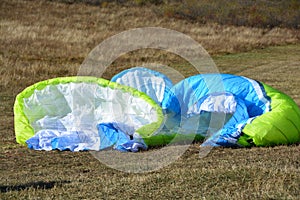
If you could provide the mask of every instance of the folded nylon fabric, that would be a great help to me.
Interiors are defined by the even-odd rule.
[[[245,77],[226,74],[200,74],[186,78],[174,85],[164,74],[140,67],[123,71],[112,79],[118,83],[99,78],[91,77],[67,77],[51,79],[37,83],[27,88],[17,96],[14,108],[16,138],[18,143],[27,144],[29,148],[36,149],[50,150],[54,149],[75,151],[86,150],[100,150],[112,148],[122,151],[128,151],[135,152],[141,149],[145,150],[152,146],[165,145],[171,142],[176,135],[182,141],[193,138],[205,141],[201,146],[272,146],[280,144],[291,144],[300,142],[300,110],[296,103],[287,95],[263,83]]]

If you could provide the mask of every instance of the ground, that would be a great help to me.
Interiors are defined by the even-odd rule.
[[[300,199],[300,148],[299,144],[287,146],[242,148],[214,148],[205,158],[199,158],[199,143],[192,144],[183,156],[170,165],[153,172],[138,174],[121,172],[110,168],[98,161],[88,152],[33,151],[16,143],[14,134],[13,115],[13,106],[16,95],[26,87],[38,81],[56,77],[77,75],[81,63],[94,47],[108,37],[131,28],[157,26],[172,29],[188,35],[203,46],[211,55],[220,72],[245,76],[264,82],[289,95],[300,105],[300,29],[276,28],[260,28],[226,25],[211,23],[204,24],[179,18],[158,15],[155,11],[159,5],[135,6],[125,6],[114,3],[95,6],[81,3],[67,4],[51,1],[31,1],[3,0],[0,4],[0,114],[1,158],[0,173],[0,199],[120,199],[127,198],[144,199],[148,198],[163,199]],[[112,64],[104,75],[104,78],[109,78],[120,70],[150,62],[162,63],[180,71],[185,77],[195,73],[190,65],[183,59],[176,55],[158,50],[148,50],[135,51],[121,56]]]

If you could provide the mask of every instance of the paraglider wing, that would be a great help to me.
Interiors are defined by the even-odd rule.
[[[126,70],[114,76],[112,82],[104,79],[92,77],[68,77],[51,79],[37,83],[27,88],[17,96],[14,107],[16,141],[21,144],[27,144],[29,148],[41,150],[50,150],[54,149],[75,151],[86,150],[100,150],[112,147],[121,151],[131,151],[135,152],[141,149],[146,149],[150,146],[166,145],[173,142],[200,140],[206,138],[202,146],[271,146],[281,144],[290,144],[300,142],[300,109],[291,98],[267,85],[245,77],[226,74],[200,74],[185,79],[174,85],[164,74],[140,67]],[[215,84],[217,80],[221,81],[221,85]]]
[[[47,150],[58,149],[62,150],[67,149],[74,151],[85,150],[98,150],[115,145],[122,150],[122,144],[130,143],[134,144],[133,140],[145,146],[139,134],[150,135],[159,129],[163,120],[163,116],[161,108],[150,98],[146,95],[132,88],[107,81],[103,79],[91,77],[66,77],[64,78],[57,78],[37,83],[27,88],[17,96],[14,108],[15,116],[15,129],[17,142],[23,144],[27,143],[30,148]],[[141,129],[146,126],[147,128]]]

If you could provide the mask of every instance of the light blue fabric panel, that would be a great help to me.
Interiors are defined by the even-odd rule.
[[[42,130],[38,132],[32,137],[26,141],[27,144],[30,149],[41,150],[54,150],[52,149],[63,150],[77,151],[86,150],[99,150],[100,141],[99,138],[98,134],[90,131],[62,131],[51,129],[53,130]]]
[[[147,68],[139,67],[134,67],[136,68],[131,68],[123,71],[116,75],[111,79],[112,82],[116,82],[120,84],[132,87],[140,91],[145,93],[149,96],[157,103],[160,105],[163,100],[173,85],[171,80],[165,75],[161,73]]]
[[[226,122],[225,122],[223,127],[219,130],[214,133],[209,137],[207,139],[201,146],[206,146],[210,145],[217,146],[236,146],[238,138],[240,137],[242,133],[242,129],[247,123],[249,119],[249,114],[248,116],[247,108],[243,100],[239,99],[237,99],[237,103],[236,110],[230,119]]]
[[[240,138],[242,128],[254,118],[270,110],[270,102],[259,82],[244,77],[227,74],[203,74],[201,75],[196,75],[183,80],[172,87],[172,89],[162,103],[163,108],[168,117],[166,123],[167,128],[183,133],[193,131],[207,136],[211,136],[203,145],[207,145],[211,143],[215,145],[230,146],[235,145],[239,136]],[[224,124],[219,131],[217,127],[211,126],[209,116],[206,112],[213,113],[221,113],[219,117]],[[232,118],[227,118],[228,114],[233,114]],[[200,122],[203,125],[198,126]],[[207,128],[205,129],[205,124],[206,122]],[[200,127],[202,131],[198,131]],[[206,129],[207,133],[204,132]]]
[[[201,98],[210,93],[221,92],[228,92],[241,99],[244,99],[246,105],[250,116],[256,116],[261,114],[265,112],[269,103],[265,96],[263,91],[259,83],[253,80],[239,76],[232,75],[228,74],[199,74],[185,79],[178,83],[172,88],[168,97],[164,99],[162,103],[162,107],[169,110],[178,114],[182,113],[186,113],[188,108],[200,100]],[[218,92],[217,86],[220,88]],[[217,78],[221,76],[221,79]]]
[[[129,135],[128,135],[123,132],[119,129],[115,127],[116,126],[112,123],[102,123],[104,124],[99,124],[97,127],[99,131],[100,141],[101,141],[100,150],[105,149],[111,147],[120,151],[127,151],[136,152],[140,149],[146,150],[147,148],[146,144],[144,143],[142,139],[138,139],[133,137],[131,139]]]
[[[113,148],[122,151],[127,151],[136,152],[141,149],[145,150],[148,148],[141,138],[129,138],[131,137],[115,127],[113,123],[104,123],[97,125],[98,133],[93,133],[89,131],[62,131],[51,129],[53,130],[42,130],[37,133],[32,137],[26,141],[27,144],[30,149],[41,150],[55,150],[53,149],[62,150],[78,151],[87,150],[102,150],[108,148]]]

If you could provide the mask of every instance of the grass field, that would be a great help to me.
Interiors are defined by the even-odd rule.
[[[110,168],[99,162],[88,152],[49,152],[29,150],[15,142],[13,120],[13,107],[15,96],[26,87],[38,81],[60,76],[68,76],[77,75],[81,63],[91,50],[106,38],[122,31],[137,27],[156,26],[173,29],[189,35],[203,46],[212,56],[220,72],[246,76],[266,83],[288,94],[300,105],[300,30],[276,27],[272,28],[259,28],[208,23],[204,24],[189,20],[161,15],[155,12],[161,5],[150,4],[146,6],[124,6],[115,3],[103,4],[99,6],[78,3],[66,4],[53,1],[37,1],[1,0],[0,5],[0,139],[0,199],[169,199],[300,199],[300,145],[238,149],[228,148],[214,148],[208,156],[202,159],[198,158],[199,144],[192,144],[186,153],[175,162],[166,167],[154,172],[139,174],[124,173]],[[158,50],[139,50],[121,56],[110,67],[103,77],[108,78],[122,69],[150,62],[162,63],[181,71],[186,77],[194,73],[188,63],[178,56]]]

